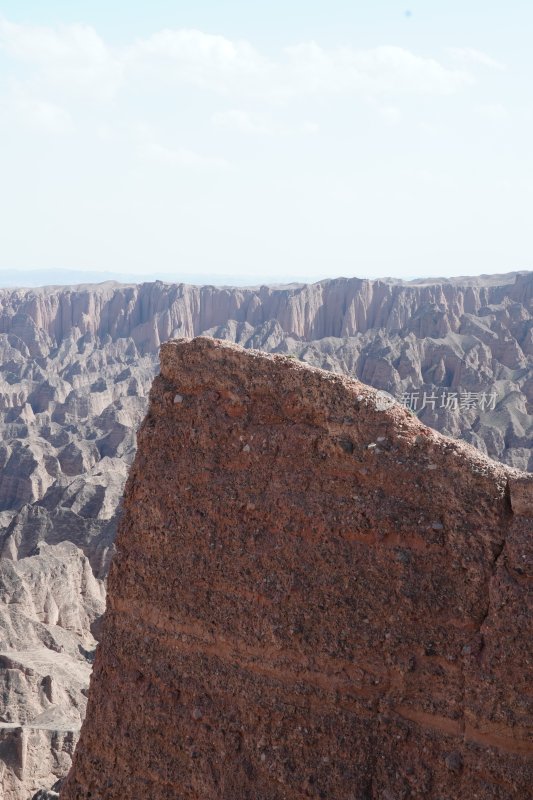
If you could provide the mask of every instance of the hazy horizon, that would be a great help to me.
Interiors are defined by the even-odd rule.
[[[519,274],[528,274],[531,270],[523,270],[465,275],[418,276],[396,277],[386,275],[369,278],[363,275],[331,275],[320,279],[280,280],[275,278],[255,281],[236,275],[222,275],[204,273],[194,274],[165,274],[156,272],[152,274],[108,272],[60,269],[48,270],[43,268],[34,270],[0,270],[0,289],[52,287],[74,287],[84,285],[95,285],[107,282],[130,284],[139,284],[158,281],[165,283],[172,283],[188,285],[245,288],[259,285],[280,286],[317,283],[328,280],[377,280],[419,284],[425,282],[432,283],[441,279],[445,281],[453,281],[466,284],[469,280],[488,279],[484,283],[495,282],[497,278],[510,278]]]
[[[234,0],[222,4],[201,0],[195,4],[157,0],[143,8],[102,2],[0,2],[0,212],[3,224],[0,269],[18,271],[61,269],[130,275],[196,275],[242,283],[305,282],[340,276],[413,279],[501,273],[531,269],[532,239],[529,210],[533,200],[533,112],[529,104],[533,6],[516,0],[498,9],[475,0],[466,7],[456,0],[411,5],[385,0],[358,8],[346,0],[283,3],[273,0],[266,11]]]

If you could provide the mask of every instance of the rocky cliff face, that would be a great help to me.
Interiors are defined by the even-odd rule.
[[[510,465],[532,470],[533,413],[533,273],[526,274],[411,283],[338,279],[308,286],[237,289],[162,284],[86,286],[0,291],[0,654],[8,660],[0,662],[0,733],[7,743],[0,752],[0,792],[8,800],[25,800],[40,786],[49,787],[67,771],[85,705],[85,690],[95,646],[96,621],[103,608],[103,595],[125,479],[135,451],[135,430],[146,412],[148,391],[158,368],[158,345],[170,336],[214,335],[250,348],[288,354],[309,364],[356,377],[407,402],[427,425],[473,443],[478,449]],[[65,607],[58,564],[71,594],[81,598],[74,626],[69,615],[44,610]],[[40,680],[57,682],[53,704],[39,687]],[[24,728],[34,743],[24,751],[18,744]],[[96,582],[87,589],[86,561]],[[45,711],[48,728],[41,727]]]
[[[138,452],[130,475],[109,584],[108,604],[91,684],[88,713],[61,800],[128,797],[299,800],[303,797],[342,800],[395,798],[508,800],[528,797],[533,777],[533,707],[530,689],[533,672],[533,604],[529,589],[533,566],[533,480],[427,428],[397,403],[383,411],[376,392],[351,379],[204,338],[164,345],[148,414],[140,430]]]
[[[38,786],[49,785],[68,770],[85,710],[87,687],[96,643],[90,632],[91,624],[102,614],[105,607],[104,585],[95,578],[88,560],[74,544],[64,542],[56,545],[39,544],[32,555],[17,561],[6,558],[0,562],[0,628],[2,637],[0,651],[0,778],[3,799],[10,800],[21,797],[27,800]]]
[[[340,278],[311,284],[280,287],[232,288],[157,283],[126,286],[111,283],[85,287],[12,290],[0,290],[0,304],[4,321],[2,331],[17,334],[31,320],[35,328],[36,348],[62,341],[76,328],[84,335],[110,336],[113,340],[132,336],[142,349],[151,350],[172,336],[194,336],[210,328],[225,324],[230,320],[256,328],[275,319],[285,334],[308,340],[330,337],[348,337],[378,328],[393,334],[411,327],[428,335],[460,331],[464,315],[484,315],[481,310],[500,305],[526,305],[533,297],[532,273],[521,273],[501,276],[412,282],[369,280]]]

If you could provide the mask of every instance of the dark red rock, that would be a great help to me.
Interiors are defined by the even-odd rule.
[[[406,800],[505,800],[530,797],[533,783],[533,639],[532,634],[533,523],[528,502],[532,479],[487,459],[472,448],[428,430],[401,406],[376,411],[376,392],[354,381],[296,363],[203,338],[165,344],[148,414],[139,433],[139,449],[126,489],[123,515],[109,581],[108,605],[90,691],[88,713],[61,800],[124,800],[135,797],[217,800]]]

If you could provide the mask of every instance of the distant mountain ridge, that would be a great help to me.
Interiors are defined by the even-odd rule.
[[[110,282],[125,284],[136,284],[144,282],[152,282],[157,279],[170,282],[178,282],[221,285],[244,285],[245,281],[234,275],[203,274],[177,271],[173,274],[133,273],[125,273],[109,271],[59,269],[20,270],[0,270],[0,288],[59,286],[77,286]]]
[[[0,288],[34,288],[55,286],[75,288],[81,286],[110,282],[128,285],[148,282],[183,283],[195,286],[246,287],[265,285],[273,286],[292,285],[301,285],[307,283],[321,283],[333,279],[311,280],[306,278],[292,279],[286,282],[265,277],[259,281],[253,280],[245,280],[240,276],[233,274],[225,274],[176,271],[172,273],[149,272],[140,274],[108,271],[63,269],[50,269],[23,270],[15,269],[0,269]],[[368,279],[401,285],[418,285],[444,283],[466,285],[498,285],[510,282],[517,276],[527,274],[529,270],[519,270],[506,273],[491,274],[474,276],[461,276],[426,278],[422,277],[401,279],[388,277]]]

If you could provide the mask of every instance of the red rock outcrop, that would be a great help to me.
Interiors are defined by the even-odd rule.
[[[148,414],[139,433],[139,448],[126,488],[124,511],[109,581],[108,605],[90,689],[88,713],[61,800],[124,800],[136,797],[189,800],[405,800],[505,800],[530,797],[533,784],[533,598],[533,479],[489,460],[469,446],[435,434],[399,405],[380,412],[375,391],[347,378],[307,367],[297,362],[202,338],[165,344]]]

